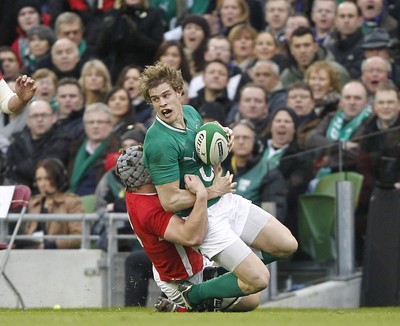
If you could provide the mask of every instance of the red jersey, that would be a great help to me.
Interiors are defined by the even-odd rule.
[[[164,211],[157,195],[148,195],[126,192],[126,205],[131,224],[134,231],[151,261],[158,272],[162,281],[182,280],[190,277],[199,272],[203,269],[203,256],[190,247],[184,246],[166,241],[163,238],[165,231],[171,218],[174,214],[169,212]]]

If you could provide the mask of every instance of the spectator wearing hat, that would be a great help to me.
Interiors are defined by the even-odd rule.
[[[345,67],[352,79],[358,79],[361,75],[361,65],[364,55],[362,47],[364,34],[363,36],[361,27],[362,23],[362,17],[360,9],[353,2],[345,1],[337,6],[334,31],[331,35],[331,39],[327,47],[335,57],[336,61]]]
[[[27,34],[29,30],[33,27],[42,24],[49,25],[50,21],[50,17],[47,15],[42,15],[41,10],[40,2],[37,0],[19,0],[15,6],[14,16],[16,23],[16,28],[18,36],[13,42],[11,46],[13,50],[16,54],[18,59],[21,67],[23,64],[23,59],[25,55],[29,52],[28,47],[28,41]]]
[[[182,24],[182,39],[181,41],[183,45],[185,54],[189,64],[189,68],[192,76],[193,77],[201,73],[204,66],[204,54],[206,50],[206,46],[208,39],[210,35],[210,28],[206,19],[199,15],[188,15],[184,20]]]
[[[51,52],[51,48],[55,41],[55,34],[53,30],[49,27],[44,25],[38,25],[33,27],[29,30],[27,34],[28,40],[28,52],[25,53],[22,59],[23,63],[23,71],[27,74],[33,74],[36,70],[38,61],[43,58]]]
[[[400,67],[393,58],[395,57],[391,52],[391,40],[389,34],[385,29],[381,28],[376,28],[364,37],[364,41],[362,45],[365,57],[367,59],[371,57],[376,56],[380,57],[390,62],[391,68],[390,76],[389,77],[397,87],[400,87]]]
[[[106,64],[109,68],[112,76],[112,80],[115,82],[120,71],[126,66],[130,64],[134,64],[141,67],[153,63],[158,47],[163,40],[163,33],[164,31],[161,17],[157,9],[148,6],[147,1],[143,0],[133,6],[132,1],[122,0],[122,6],[118,9],[112,9],[105,14],[104,18],[99,31],[97,46],[97,54]]]

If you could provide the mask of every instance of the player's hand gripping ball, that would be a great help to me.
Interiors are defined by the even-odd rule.
[[[213,165],[217,165],[224,161],[228,155],[229,151],[228,144],[229,140],[224,130],[219,123],[215,122],[208,122],[201,127],[196,135],[195,140],[195,146],[196,152],[200,159],[206,164]]]

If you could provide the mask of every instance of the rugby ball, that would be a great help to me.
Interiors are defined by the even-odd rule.
[[[199,157],[203,163],[210,165],[217,165],[224,161],[228,155],[229,150],[228,145],[228,138],[223,128],[216,122],[209,122],[201,126],[195,138],[195,146],[196,152]]]

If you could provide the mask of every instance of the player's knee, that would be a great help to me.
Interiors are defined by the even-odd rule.
[[[251,285],[252,289],[252,293],[255,293],[260,291],[263,290],[268,287],[270,278],[270,274],[267,268],[263,269],[263,270],[258,272],[252,280]]]
[[[291,256],[297,251],[298,247],[298,243],[294,236],[290,235],[291,236],[286,237],[284,241],[282,241],[279,251],[279,254],[276,256],[279,256],[281,258],[287,258]]]

